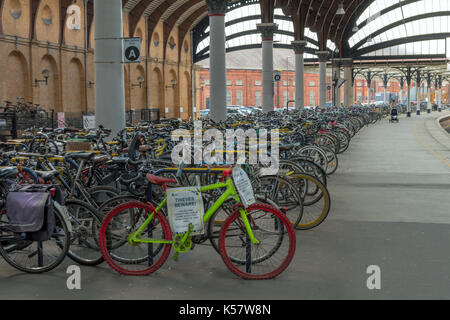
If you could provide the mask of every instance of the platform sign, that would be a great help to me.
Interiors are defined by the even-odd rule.
[[[140,63],[141,61],[141,55],[140,51],[141,43],[141,38],[124,38],[123,41],[124,63]]]
[[[205,229],[204,228],[203,218],[204,212],[203,199],[198,187],[182,187],[180,188],[172,188],[167,190],[167,204],[169,215],[169,222],[174,233],[184,233],[188,231],[190,223],[194,226],[193,232],[190,235],[199,235],[204,234]]]
[[[275,82],[279,82],[281,79],[281,72],[275,72],[274,76],[274,80]]]
[[[243,169],[239,167],[235,167],[232,172],[232,175],[234,183],[244,207],[248,208],[248,207],[256,202],[256,201],[251,182],[247,174]]]
[[[57,119],[58,125],[57,123],[58,128],[65,128],[65,113],[63,112],[58,112],[57,115]]]
[[[86,129],[90,130],[91,129],[95,129],[96,127],[95,119],[95,115],[87,115],[83,116],[83,128]]]

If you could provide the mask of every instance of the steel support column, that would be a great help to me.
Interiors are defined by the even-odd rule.
[[[101,125],[112,130],[112,136],[114,136],[121,130],[125,128],[125,98],[124,77],[122,40],[123,36],[122,0],[96,0],[94,3],[95,25],[95,98],[96,122],[97,127]]]
[[[211,120],[218,122],[227,120],[226,95],[226,80],[225,37],[225,16],[227,5],[227,0],[206,0],[208,11],[210,26],[210,99],[211,103],[210,108]]]
[[[263,100],[263,112],[269,112],[274,110],[274,78],[273,70],[274,72],[273,59],[273,36],[274,32],[278,29],[278,25],[274,23],[262,23],[257,25],[257,29],[261,32],[262,40],[262,61],[263,65],[262,68]]]
[[[319,107],[323,110],[326,106],[326,95],[327,91],[326,76],[326,69],[327,65],[328,53],[327,51],[319,51],[315,53],[318,56],[319,60]]]
[[[292,44],[295,54],[295,108],[298,109],[303,110],[305,105],[304,78],[304,50],[307,44],[307,41],[293,41]]]

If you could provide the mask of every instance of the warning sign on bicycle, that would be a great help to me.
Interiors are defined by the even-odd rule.
[[[252,186],[249,177],[243,169],[239,167],[234,167],[232,174],[234,183],[239,194],[241,200],[243,204],[246,208],[256,202]]]
[[[169,215],[169,219],[172,230],[175,233],[184,233],[188,231],[190,223],[194,226],[193,232],[190,235],[199,235],[204,234],[204,225],[203,221],[204,209],[202,196],[198,187],[184,187],[180,188],[167,189],[167,204]]]

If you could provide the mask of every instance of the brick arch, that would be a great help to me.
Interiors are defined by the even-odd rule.
[[[186,93],[187,105],[187,110],[184,111],[187,112],[188,116],[194,116],[193,110],[192,99],[192,91],[191,74],[187,71],[185,71],[183,75],[184,77]]]
[[[165,115],[165,105],[164,86],[163,73],[159,67],[154,67],[150,73],[150,108],[160,108],[161,115]]]
[[[85,78],[84,74],[83,65],[79,58],[74,57],[70,61],[67,67],[67,73],[66,73],[68,85],[64,86],[65,97],[64,102],[64,112],[68,113],[72,113],[76,116],[80,114],[85,111],[84,103],[85,87]]]
[[[2,18],[2,14],[4,2],[6,0],[0,0],[0,34],[3,34],[3,29],[2,24],[3,26]]]
[[[165,76],[166,95],[165,104],[169,110],[168,116],[171,118],[180,118],[179,91],[180,83],[179,79],[178,74],[175,69],[169,69]],[[176,81],[175,87],[172,87],[172,80]]]
[[[6,61],[6,65],[5,74],[2,78],[4,82],[5,98],[12,102],[16,102],[17,97],[24,97],[26,102],[31,100],[30,74],[28,65],[27,60],[25,56],[21,51],[17,50],[12,50],[8,55]]]
[[[71,45],[75,45],[79,47],[84,47],[84,9],[85,11],[84,4],[84,0],[60,0],[61,5],[60,9],[61,19],[61,37],[62,35],[61,43]],[[77,5],[80,9],[80,30],[74,31],[68,29],[66,24],[69,17],[67,13],[67,9],[72,5]]]
[[[138,87],[131,88],[131,107],[137,110],[145,109],[146,107],[146,88],[147,84],[145,78],[145,70],[143,66],[141,65],[137,65],[134,69],[133,75],[131,80],[132,84],[138,85],[138,78],[141,77],[145,80],[142,84],[142,88]]]
[[[123,69],[123,73],[124,77],[123,82],[124,80],[125,94],[125,110],[130,110],[131,108],[131,103],[130,98],[131,94],[130,89],[130,72],[128,71],[129,66],[124,66]]]
[[[62,109],[60,93],[60,77],[58,67],[56,60],[53,56],[49,54],[44,54],[40,60],[38,72],[41,72],[46,69],[50,71],[50,75],[47,85],[40,85],[37,89],[36,87],[35,97],[41,107],[47,110],[54,110],[57,112],[62,112]]]
[[[138,27],[134,33],[134,37],[141,38],[141,48],[140,46],[141,55],[146,55],[143,50],[144,47],[145,49],[145,40],[144,33],[142,29]]]
[[[41,0],[36,12],[33,23],[33,38],[42,41],[47,41],[55,43],[58,43],[60,39],[59,31],[60,31],[59,25],[60,21],[59,16],[59,0]],[[44,20],[51,13],[51,24],[48,26]]]
[[[21,7],[21,15],[16,19],[10,14],[10,10],[12,9],[14,5],[13,0],[4,0],[2,7],[0,20],[2,20],[2,30],[4,34],[13,35],[25,38],[29,38],[31,34],[31,28],[32,30],[31,22],[33,18],[31,9],[32,11],[33,6],[29,3],[25,6],[25,0],[16,0]],[[30,0],[27,1],[30,2]]]

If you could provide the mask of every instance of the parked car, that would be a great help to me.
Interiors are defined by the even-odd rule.
[[[200,117],[203,119],[208,117],[210,113],[210,110],[208,109],[204,109],[200,110]]]
[[[239,106],[227,106],[227,113],[231,115],[234,114],[245,115],[247,114],[243,111],[241,111],[241,107]]]
[[[253,111],[253,107],[243,106],[239,108],[241,109],[240,110],[244,115],[248,115],[252,113]]]

